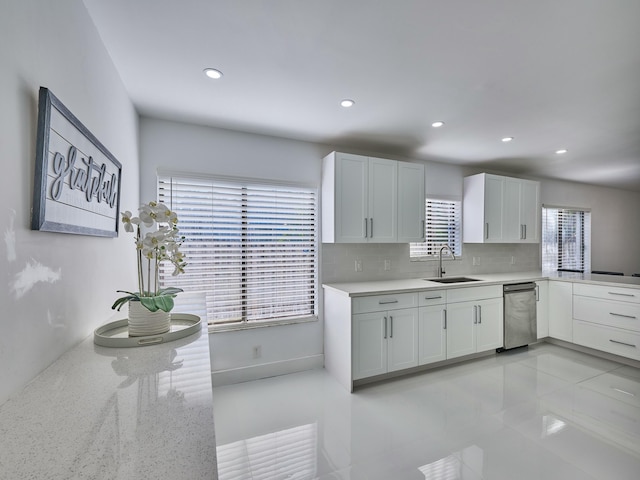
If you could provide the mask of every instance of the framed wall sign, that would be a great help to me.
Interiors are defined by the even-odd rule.
[[[39,101],[32,223],[33,230],[111,237],[118,236],[121,173],[122,167],[116,159],[97,139],[47,88],[40,87]]]

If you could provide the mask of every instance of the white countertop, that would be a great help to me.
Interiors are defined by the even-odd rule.
[[[480,280],[472,282],[445,284],[435,282],[428,279],[406,279],[375,281],[351,282],[324,284],[323,287],[349,296],[359,296],[440,289],[463,288],[478,286],[545,280],[543,279],[620,286],[635,288],[640,288],[640,277],[584,274],[565,272],[554,272],[550,274],[539,271],[532,272],[525,272],[490,274],[480,274],[460,275]]]
[[[174,480],[217,479],[216,455],[209,346],[205,326],[201,332],[166,344],[133,348],[109,348],[93,345],[93,335],[65,354],[36,378],[21,392],[0,406],[0,479],[23,479],[170,479]]]

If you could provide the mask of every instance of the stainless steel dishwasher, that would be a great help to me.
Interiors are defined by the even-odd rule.
[[[507,350],[527,345],[537,341],[536,300],[536,284],[533,282],[504,285],[503,289],[504,295],[504,347],[498,351]]]

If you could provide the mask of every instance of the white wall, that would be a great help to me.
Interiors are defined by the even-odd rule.
[[[48,87],[112,153],[123,165],[122,206],[138,206],[138,165],[137,116],[81,0],[0,0],[0,139],[0,160],[2,167],[0,178],[0,224],[2,228],[0,247],[0,269],[3,286],[0,290],[0,365],[0,404],[76,343],[90,335],[95,328],[115,317],[110,308],[117,290],[135,285],[134,251],[131,239],[123,235],[115,239],[30,231],[30,213],[32,202],[36,136],[38,91],[40,86]]]
[[[640,272],[640,192],[634,192],[561,181],[543,180],[541,187],[541,198],[543,204],[572,207],[591,208],[591,239],[592,245],[591,266],[592,270],[620,271],[628,275]]]
[[[181,172],[191,172],[264,179],[272,179],[309,184],[319,189],[321,170],[320,159],[331,150],[327,147],[308,143],[142,117],[140,124],[141,166],[141,195],[143,200],[156,197],[156,172],[158,168]],[[321,321],[211,334],[210,347],[215,382],[224,372],[234,375],[236,379],[266,376],[273,372],[283,372],[306,368],[311,364],[322,366],[323,337]],[[253,359],[253,346],[261,346],[262,358]],[[266,363],[271,367],[268,371],[263,368]]]

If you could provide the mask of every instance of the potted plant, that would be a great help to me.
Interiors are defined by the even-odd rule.
[[[139,207],[139,214],[134,218],[129,210],[122,213],[122,222],[126,232],[135,232],[135,240],[137,260],[138,292],[118,291],[127,295],[118,298],[111,307],[118,310],[125,304],[129,306],[129,336],[156,335],[170,330],[170,313],[174,305],[174,298],[182,289],[174,287],[159,288],[159,270],[161,262],[168,261],[174,265],[173,276],[184,273],[185,262],[184,257],[180,250],[184,237],[179,234],[177,215],[164,204],[153,201]],[[146,234],[141,233],[144,225]]]

